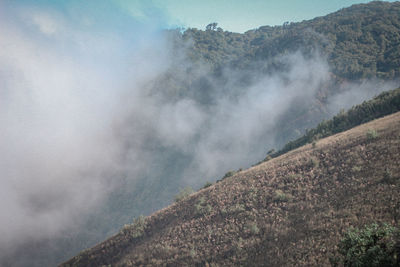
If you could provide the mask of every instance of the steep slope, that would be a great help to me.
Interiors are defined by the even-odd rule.
[[[276,152],[270,152],[266,159],[278,156],[308,143],[311,143],[321,138],[329,136],[349,129],[359,125],[395,112],[400,110],[400,88],[397,89],[386,91],[368,101],[365,101],[361,104],[354,106],[346,112],[341,112],[335,116],[330,120],[319,123],[317,127],[307,131],[307,133],[298,139],[288,142],[283,148]]]
[[[327,108],[332,95],[341,94],[340,87],[345,80],[352,82],[363,77],[379,77],[387,79],[399,76],[398,53],[400,31],[399,14],[399,3],[374,2],[369,4],[358,5],[343,9],[330,15],[307,21],[272,27],[264,26],[243,34],[227,32],[220,29],[204,31],[188,28],[183,34],[176,30],[177,41],[173,63],[169,70],[147,84],[149,95],[161,96],[161,102],[166,102],[173,107],[182,100],[192,102],[202,110],[218,109],[217,101],[221,99],[228,99],[232,106],[237,106],[237,102],[230,99],[246,99],[246,93],[264,77],[274,73],[279,76],[289,67],[280,61],[281,56],[299,51],[306,56],[312,57],[317,50],[327,59],[334,74],[329,83],[319,86],[315,97],[306,94],[310,86],[296,87],[296,91],[305,96],[297,102],[289,104],[291,108],[279,116],[279,124],[269,128],[265,135],[260,135],[260,140],[253,139],[256,148],[248,146],[250,153],[240,150],[250,161],[232,164],[224,156],[220,157],[226,166],[218,165],[219,169],[212,174],[197,173],[187,179],[186,168],[197,162],[192,151],[188,152],[186,144],[183,149],[163,142],[152,135],[153,129],[139,129],[139,135],[143,130],[149,138],[139,143],[134,133],[127,136],[127,143],[150,144],[146,151],[155,151],[146,163],[149,167],[144,174],[134,175],[127,175],[127,179],[110,196],[109,200],[89,219],[84,231],[74,234],[75,245],[63,246],[76,248],[88,247],[115,232],[132,218],[141,214],[147,215],[169,204],[179,188],[188,185],[197,188],[208,180],[214,181],[229,169],[247,166],[262,159],[270,148],[279,148],[290,140],[301,136],[306,128],[311,128],[339,111],[339,107],[333,111]],[[270,121],[269,113],[264,111],[262,125]],[[128,121],[132,125],[143,125],[143,119],[139,117],[136,121]],[[233,146],[223,146],[222,153],[235,154],[229,151]],[[190,59],[181,60],[184,51],[188,51]],[[75,254],[61,249],[60,256]],[[289,95],[281,86],[282,95]],[[350,106],[362,100],[354,100]],[[198,141],[197,136],[191,144]],[[192,45],[187,47],[189,39]],[[40,254],[34,251],[31,255]]]
[[[149,81],[147,94],[162,96],[160,101],[174,107],[179,103],[189,101],[202,110],[219,110],[218,101],[222,99],[235,106],[247,97],[246,92],[250,91],[252,86],[259,86],[260,78],[266,76],[262,68],[258,69],[259,65],[266,64],[267,71],[272,69],[281,76],[280,68],[275,64],[273,59],[298,50],[310,56],[320,44],[320,39],[329,40],[330,44],[326,48],[335,46],[338,53],[343,50],[340,46],[352,47],[352,51],[344,52],[338,56],[330,50],[323,50],[327,57],[336,59],[329,61],[333,70],[338,63],[350,67],[349,60],[364,60],[366,52],[377,58],[385,49],[377,48],[378,39],[369,45],[357,46],[359,39],[353,39],[346,41],[341,39],[336,42],[335,35],[346,34],[351,36],[356,29],[357,36],[370,35],[374,32],[381,32],[380,36],[386,39],[385,48],[399,47],[396,37],[400,36],[400,25],[397,11],[399,7],[397,3],[372,3],[367,5],[356,5],[349,9],[343,9],[327,17],[322,17],[314,20],[276,27],[264,27],[242,34],[219,31],[201,31],[189,28],[184,34],[178,33],[176,53],[172,67],[155,80]],[[305,97],[300,97],[290,104],[290,109],[279,115],[278,124],[269,128],[265,127],[266,135],[260,135],[260,142],[255,142],[257,147],[266,149],[258,153],[251,147],[253,158],[248,162],[221,167],[216,173],[204,175],[200,173],[189,183],[185,176],[186,167],[195,164],[194,152],[168,144],[149,133],[145,144],[151,144],[148,150],[158,151],[148,164],[154,165],[157,170],[151,173],[128,178],[128,183],[124,184],[110,196],[110,201],[89,223],[88,229],[100,228],[104,232],[111,232],[127,222],[127,218],[150,213],[166,205],[180,187],[189,184],[195,188],[207,180],[213,180],[226,172],[228,168],[248,166],[252,163],[261,160],[268,148],[279,148],[290,140],[300,136],[306,128],[312,128],[323,119],[328,118],[340,110],[326,110],[332,95],[341,93],[339,89],[341,81],[321,85],[318,89],[317,96],[310,96],[306,94],[310,88],[299,87],[296,91]],[[388,62],[398,57],[386,57],[388,63],[391,67],[384,73],[397,73],[400,66]],[[190,60],[180,60],[183,56],[184,47],[188,48]],[[142,117],[128,123],[142,125]],[[268,113],[264,113],[264,121],[272,121]],[[358,27],[361,17],[369,22]],[[183,41],[192,40],[193,46],[187,47]],[[99,226],[98,222],[106,218],[110,218],[108,222],[103,222],[103,226]],[[131,135],[128,143],[135,142],[137,136]],[[283,88],[279,88],[283,95],[291,95]],[[233,66],[235,72],[231,72],[228,66]],[[270,56],[264,51],[274,51]],[[214,66],[218,71],[208,70]],[[368,72],[369,65],[362,70]],[[191,144],[198,141],[196,136]],[[207,63],[197,65],[199,61]],[[278,109],[273,108],[271,114]],[[239,101],[230,101],[237,98]]]
[[[307,145],[249,169],[240,172],[194,194],[148,217],[136,220],[134,224],[126,227],[119,233],[106,241],[66,262],[61,266],[97,266],[110,264],[118,266],[145,265],[158,266],[164,264],[179,265],[217,266],[248,265],[280,266],[285,265],[320,266],[329,264],[329,257],[334,254],[335,247],[345,230],[350,226],[359,226],[373,222],[385,222],[397,224],[400,217],[400,160],[398,156],[400,152],[400,112],[399,112],[320,140],[314,145]]]

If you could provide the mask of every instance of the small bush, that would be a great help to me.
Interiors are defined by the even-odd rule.
[[[282,181],[286,184],[287,184],[291,183],[295,181],[296,177],[294,174],[290,174],[282,178]]]
[[[313,140],[312,144],[312,148],[316,148],[316,144],[317,145],[315,140],[314,142]]]
[[[241,252],[243,249],[245,245],[245,243],[241,237],[239,237],[239,239],[233,244],[235,244],[235,248],[237,252]]]
[[[361,166],[353,166],[352,169],[353,172],[360,172],[362,170]]]
[[[338,251],[340,255],[337,259],[330,262],[334,265],[341,263],[345,266],[398,266],[396,249],[396,241],[398,246],[399,242],[398,237],[398,229],[387,224],[380,226],[375,223],[366,226],[362,229],[350,228],[343,238],[340,242]]]
[[[367,140],[372,140],[377,138],[378,136],[378,134],[376,130],[372,129],[368,129],[366,133],[366,136]]]
[[[313,157],[311,159],[310,157],[309,164],[312,168],[318,168],[319,166],[319,160]]]
[[[122,228],[124,229],[122,230],[125,235],[129,235],[130,237],[135,238],[143,236],[145,229],[147,225],[146,218],[143,216],[139,216],[138,218],[134,219],[132,224],[126,225]]]
[[[256,223],[250,223],[246,225],[246,230],[247,228],[250,232],[250,233],[254,234],[258,234],[260,231]]]
[[[275,193],[275,195],[273,199],[276,202],[286,202],[291,200],[292,196],[290,194],[286,194],[281,190],[276,190]]]
[[[229,171],[226,173],[225,174],[222,179],[223,179],[233,176],[235,173],[235,171]]]
[[[393,177],[392,173],[390,169],[386,167],[383,175],[382,182],[390,184],[395,183],[395,179]]]
[[[240,213],[245,211],[246,209],[244,205],[242,204],[235,204],[235,205],[228,208],[227,213]]]
[[[175,202],[178,202],[186,198],[193,193],[194,193],[194,190],[190,187],[185,187],[184,189],[180,190],[180,192],[176,195],[174,199],[175,199]]]
[[[201,188],[204,189],[209,187],[213,184],[211,182],[206,182],[204,186]]]
[[[194,258],[197,254],[195,249],[193,247],[189,252],[190,257]]]
[[[197,215],[203,215],[208,214],[212,211],[212,207],[211,205],[206,203],[203,197],[201,198],[200,198],[198,202],[195,206],[195,210]]]
[[[263,161],[265,162],[271,160],[272,159],[271,155],[267,155],[264,159]]]

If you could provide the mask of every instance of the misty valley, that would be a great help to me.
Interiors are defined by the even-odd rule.
[[[361,266],[368,261],[373,266],[397,266],[400,262],[400,161],[400,114],[400,2],[375,1],[343,8],[326,16],[275,26],[263,26],[240,33],[223,30],[215,21],[203,29],[171,27],[164,30],[151,21],[135,20],[127,14],[104,3],[94,7],[89,4],[46,8],[0,1],[0,161],[1,181],[0,266],[7,266],[249,266]],[[363,253],[354,252],[356,239],[370,245]]]

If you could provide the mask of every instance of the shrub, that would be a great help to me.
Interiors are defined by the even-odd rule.
[[[212,183],[207,181],[203,187],[201,188],[204,189],[209,187],[213,184]]]
[[[378,134],[376,130],[372,129],[368,129],[366,133],[366,137],[368,140],[372,140],[377,138],[378,136]]]
[[[233,176],[235,173],[235,171],[229,171],[226,173],[225,174],[222,179],[223,179]]]
[[[340,255],[338,259],[344,266],[398,266],[398,250],[396,253],[396,238],[397,240],[397,247],[399,244],[398,229],[387,224],[379,225],[375,223],[366,226],[362,229],[350,228],[343,238],[340,242],[338,251]],[[337,265],[337,262],[332,265]]]
[[[271,160],[272,159],[271,155],[267,155],[264,159],[263,161],[265,162]]]
[[[313,141],[312,144],[312,148],[316,148],[316,141]]]
[[[387,167],[386,167],[383,175],[382,182],[387,183],[389,183],[390,184],[395,182],[395,178],[394,180],[393,177],[391,170]]]
[[[212,211],[212,207],[211,205],[206,203],[203,197],[201,197],[198,202],[195,206],[195,210],[197,215],[203,215],[208,214]]]
[[[311,159],[310,157],[309,164],[312,168],[318,168],[319,166],[319,160],[313,157]]]
[[[239,203],[237,204],[236,204],[228,208],[227,213],[240,213],[245,211],[246,209],[244,205]]]
[[[275,195],[273,199],[276,202],[286,202],[290,200],[291,200],[292,196],[290,194],[286,194],[281,190],[276,190],[275,193]]]
[[[250,232],[250,233],[254,234],[258,234],[260,231],[256,223],[248,223],[246,226],[246,230],[247,228]]]
[[[145,229],[147,225],[146,218],[143,216],[139,216],[138,218],[134,219],[132,224],[126,225],[123,228],[123,232],[125,235],[129,235],[130,237],[135,238],[143,236]]]
[[[353,172],[360,172],[362,169],[362,167],[360,166],[353,166],[352,169]]]
[[[190,257],[194,258],[197,254],[195,249],[193,247],[189,252]]]
[[[185,188],[180,190],[180,192],[176,195],[174,199],[175,199],[175,202],[178,202],[184,199],[193,193],[195,191],[190,187],[185,187]]]

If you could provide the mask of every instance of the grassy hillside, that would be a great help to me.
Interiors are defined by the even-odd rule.
[[[400,125],[400,114],[399,112],[318,141],[313,145],[307,145],[227,178],[145,218],[140,218],[113,237],[89,250],[83,252],[61,266],[97,266],[110,264],[118,266],[146,265],[157,266],[164,264],[177,265],[220,266],[245,265],[284,266],[298,265],[307,266],[320,266],[329,264],[329,257],[335,254],[335,247],[349,226],[360,226],[374,222],[386,222],[397,226],[400,215]]]
[[[366,101],[361,104],[355,106],[346,112],[342,112],[335,116],[330,120],[319,123],[317,127],[308,131],[305,135],[293,141],[288,142],[283,148],[276,152],[271,151],[270,155],[266,158],[276,157],[308,143],[314,142],[321,138],[329,136],[349,129],[377,118],[400,111],[400,87],[398,89],[387,91],[368,101]]]

